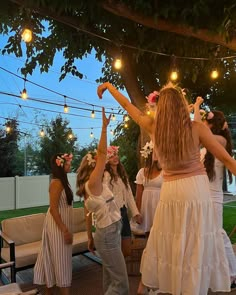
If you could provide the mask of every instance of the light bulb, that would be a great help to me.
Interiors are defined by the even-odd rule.
[[[124,125],[124,128],[128,128],[128,124],[126,122]]]
[[[28,98],[28,95],[26,90],[25,87],[21,93],[21,97],[24,101],[25,100]]]
[[[114,63],[114,65],[115,69],[119,69],[117,70],[121,69],[122,65],[122,63],[121,59],[117,58]]]
[[[129,116],[127,115],[124,116],[124,121],[127,122],[129,121]]]
[[[93,109],[91,112],[91,118],[95,118],[95,111]]]
[[[90,135],[91,138],[95,137],[94,136],[93,132],[91,132]]]
[[[68,113],[69,111],[69,106],[68,108],[67,104],[64,104],[64,113]]]
[[[10,126],[6,126],[6,132],[9,133],[10,133],[11,129],[11,127]]]
[[[73,139],[73,134],[71,132],[68,136],[69,139]]]
[[[147,112],[147,115],[149,115],[151,114],[150,110],[147,110],[146,114]]]
[[[211,78],[213,79],[217,79],[219,75],[218,71],[216,69],[212,71],[211,74]]]
[[[45,133],[43,129],[41,129],[40,132],[40,136],[43,137],[45,136]]]
[[[111,117],[112,121],[114,121],[116,120],[116,118],[115,114],[112,114],[112,119]]]
[[[31,41],[32,39],[32,31],[31,30],[26,28],[27,29],[24,29],[21,36],[24,42],[25,41],[27,43]]]
[[[114,135],[114,132],[111,128],[110,133],[112,135]]]
[[[172,71],[170,77],[171,80],[174,81],[178,79],[178,75],[177,71]]]

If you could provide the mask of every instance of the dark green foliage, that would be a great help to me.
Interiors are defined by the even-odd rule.
[[[61,116],[57,116],[55,120],[51,120],[50,124],[47,122],[43,125],[46,126],[45,131],[46,131],[46,135],[40,139],[40,150],[38,158],[36,161],[37,168],[40,174],[50,174],[51,170],[50,165],[50,160],[53,155],[57,153],[74,153],[75,149],[75,144],[76,138],[69,139],[69,135],[72,131],[70,127],[68,127],[69,122],[67,120],[63,120]],[[73,161],[72,164],[73,166]]]
[[[19,133],[17,127],[18,129],[18,125],[17,120],[13,119],[8,121],[6,124],[10,128],[10,132],[7,133],[6,131],[1,129],[0,132],[0,159],[1,157],[0,166],[0,177],[11,177],[17,175],[23,175],[23,171],[19,169],[17,161],[18,143]]]

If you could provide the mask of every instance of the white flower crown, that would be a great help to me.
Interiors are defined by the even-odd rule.
[[[148,142],[147,142],[141,150],[140,152],[142,157],[145,157],[143,158],[147,159],[149,155],[153,152],[154,145],[152,141]]]

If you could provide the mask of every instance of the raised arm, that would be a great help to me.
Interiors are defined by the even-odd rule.
[[[97,156],[96,165],[93,171],[90,176],[88,183],[89,190],[90,190],[92,194],[96,195],[100,195],[102,191],[102,183],[103,175],[105,167],[107,151],[107,127],[110,121],[111,114],[108,119],[107,116],[106,118],[104,107],[102,110],[102,115],[103,121],[101,134],[99,144],[98,143]]]
[[[142,112],[135,106],[122,94],[111,84],[108,82],[106,82],[98,86],[97,93],[100,99],[101,99],[104,91],[108,90],[111,94],[123,108],[127,111],[134,121],[150,135],[152,132],[154,121],[150,116],[146,115]]]
[[[198,128],[197,129],[199,136],[200,141],[203,145],[208,150],[218,159],[222,162],[223,162],[226,167],[235,175],[236,175],[236,160],[233,159],[228,153],[225,149],[218,141],[209,128],[202,123],[196,122],[194,122],[194,128]]]
[[[200,106],[203,102],[204,101],[202,97],[197,97],[196,101],[194,105],[194,121],[201,122],[201,119]]]

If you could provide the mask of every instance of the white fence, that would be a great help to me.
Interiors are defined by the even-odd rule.
[[[42,176],[26,176],[20,177],[18,176],[14,177],[0,178],[0,211],[7,210],[17,209],[21,208],[25,208],[41,206],[49,204],[49,196],[48,192],[49,184],[49,175],[44,175]],[[74,199],[78,200],[75,194],[76,180],[76,174],[68,174],[68,179],[74,194]]]

